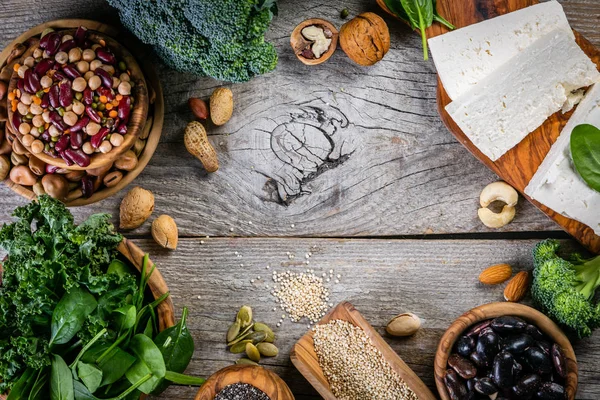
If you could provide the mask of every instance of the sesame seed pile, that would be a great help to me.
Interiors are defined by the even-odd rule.
[[[362,329],[342,320],[333,320],[327,324],[314,326],[314,347],[318,357],[320,365],[335,397],[340,400],[418,400],[417,396],[391,367],[379,350],[375,347]]]

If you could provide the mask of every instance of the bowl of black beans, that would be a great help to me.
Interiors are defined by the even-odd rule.
[[[435,358],[435,373],[436,385],[442,400],[574,400],[577,389],[578,376],[576,359],[571,343],[559,327],[542,313],[528,306],[512,303],[491,303],[472,309],[457,319],[449,328],[440,341]]]

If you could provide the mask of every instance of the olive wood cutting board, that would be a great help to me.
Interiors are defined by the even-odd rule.
[[[559,111],[548,118],[541,127],[531,133],[527,137],[498,160],[494,162],[480,152],[477,148],[462,131],[446,111],[445,107],[452,101],[438,78],[437,99],[438,111],[445,125],[456,138],[477,158],[501,178],[515,188],[526,198],[557,223],[577,240],[594,253],[600,253],[600,237],[596,235],[592,229],[581,223],[561,215],[525,195],[524,190],[532,178],[574,111],[564,114]],[[539,3],[537,0],[438,0],[437,5],[438,13],[459,28],[469,25]],[[600,51],[578,32],[574,31],[577,42],[582,49],[600,69]],[[434,23],[426,32],[429,38],[448,32],[447,28],[438,23]],[[388,12],[382,0],[377,0],[378,4]]]
[[[325,324],[333,320],[344,320],[362,329],[370,339],[373,345],[379,350],[395,372],[399,375],[421,400],[432,400],[437,399],[422,381],[361,315],[350,302],[342,302],[327,314],[318,324]],[[294,365],[325,400],[337,400],[330,390],[329,384],[320,366],[314,347],[313,337],[314,333],[311,328],[294,346],[290,355],[291,360]]]

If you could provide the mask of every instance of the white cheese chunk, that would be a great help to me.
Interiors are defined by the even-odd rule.
[[[428,42],[437,71],[444,87],[450,98],[454,100],[471,89],[476,84],[526,48],[538,39],[555,29],[559,29],[574,37],[562,7],[557,1],[548,1],[478,23],[432,38]]]
[[[568,112],[572,110],[583,98],[585,94],[585,90],[583,89],[579,89],[567,95],[567,100],[563,105],[561,111],[563,114]]]
[[[551,115],[560,110],[571,92],[599,81],[600,77],[595,65],[579,47],[570,35],[560,30],[555,30],[538,40],[447,106],[446,110],[466,135],[481,152],[494,161],[520,142],[525,137],[540,126]]]
[[[600,236],[600,193],[590,188],[580,176],[574,167],[570,151],[570,139],[573,129],[580,124],[590,124],[600,128],[600,84],[595,84],[588,92],[575,111],[536,173],[524,191],[528,196],[564,216],[578,221],[590,227],[596,234]]]

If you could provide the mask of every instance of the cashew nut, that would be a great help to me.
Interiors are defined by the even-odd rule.
[[[501,201],[505,203],[509,206],[513,207],[517,204],[518,200],[518,194],[516,190],[506,183],[501,181],[499,181],[490,184],[484,188],[480,195],[480,203],[481,207],[488,207],[492,202],[497,201]]]
[[[478,211],[479,218],[486,227],[493,228],[500,228],[511,222],[515,216],[515,210],[514,206],[518,203],[518,194],[516,190],[504,182],[495,182],[485,187],[480,196],[480,203],[481,207]],[[493,201],[501,201],[505,203],[500,213],[496,213],[487,208]]]

